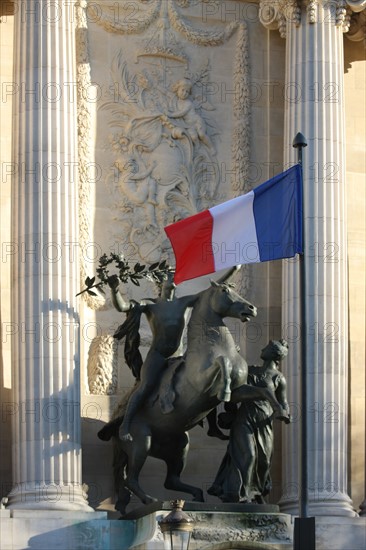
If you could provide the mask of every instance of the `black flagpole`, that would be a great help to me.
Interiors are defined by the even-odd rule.
[[[308,490],[308,433],[307,412],[308,408],[307,379],[307,329],[306,306],[306,281],[305,258],[306,245],[305,238],[305,216],[304,193],[302,189],[303,205],[302,223],[303,229],[303,254],[300,255],[300,299],[301,341],[300,392],[301,415],[300,428],[299,468],[300,472],[299,479],[299,517],[295,518],[294,531],[294,550],[315,550],[315,517],[309,517]],[[307,146],[306,138],[299,132],[293,140],[293,147],[297,149],[297,161],[300,167],[302,175],[302,149]]]

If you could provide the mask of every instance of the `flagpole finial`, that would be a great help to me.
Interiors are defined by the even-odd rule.
[[[302,149],[307,146],[307,142],[305,137],[304,136],[301,132],[298,132],[295,137],[292,144],[295,149],[296,147],[298,154],[298,163],[302,165]]]
[[[304,136],[301,132],[298,132],[295,137],[292,144],[294,148],[298,148],[305,147],[307,146],[307,142],[305,137]]]

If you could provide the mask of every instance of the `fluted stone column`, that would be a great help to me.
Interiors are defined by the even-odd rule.
[[[78,276],[76,245],[78,239],[77,222],[78,199],[77,180],[77,139],[75,82],[74,21],[73,2],[56,1],[19,0],[15,15],[14,142],[13,234],[11,255],[13,259],[13,337],[14,401],[11,413],[14,419],[13,436],[13,470],[14,486],[9,496],[9,508],[93,511],[88,505],[82,488],[81,471],[78,313],[75,304]]]
[[[299,263],[292,261],[284,262],[283,275],[283,325],[296,343],[291,345],[287,363],[288,390],[294,416],[294,423],[283,431],[283,495],[280,503],[283,511],[298,515],[299,484],[299,426],[301,415],[307,414],[308,430],[308,452],[306,458],[309,470],[309,515],[328,515],[351,516],[355,515],[347,490],[347,350],[348,330],[347,307],[347,274],[344,127],[343,63],[343,33],[348,22],[345,2],[301,1],[286,0],[275,3],[261,2],[261,21],[271,29],[278,28],[286,41],[286,57],[284,162],[286,166],[296,161],[296,152],[292,146],[292,140],[300,130],[309,143],[303,154],[305,223],[306,307],[306,327],[300,325]],[[307,332],[307,380],[308,404],[302,411],[300,404],[300,339]]]

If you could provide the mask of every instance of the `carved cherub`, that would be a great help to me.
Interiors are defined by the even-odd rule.
[[[155,208],[158,204],[156,200],[157,190],[157,183],[151,174],[156,164],[154,161],[149,168],[144,168],[141,170],[136,158],[131,157],[127,162],[122,158],[115,160],[115,166],[119,173],[119,183],[124,194],[136,205],[144,208],[146,215],[147,225],[156,226]]]
[[[175,110],[169,110],[163,120],[171,123],[171,119],[181,120],[183,124],[171,125],[171,134],[174,139],[182,139],[183,135],[188,135],[192,140],[194,144],[199,140],[207,147],[211,154],[215,154],[215,148],[212,142],[206,132],[206,126],[203,118],[199,115],[193,102],[189,97],[192,90],[192,84],[189,79],[184,78],[177,81],[171,88],[176,95]]]

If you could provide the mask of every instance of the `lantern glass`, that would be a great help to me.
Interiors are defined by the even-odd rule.
[[[188,550],[191,534],[191,532],[184,531],[178,530],[172,530],[172,531],[164,533],[164,550]]]
[[[188,515],[183,512],[184,500],[176,500],[171,502],[172,509],[170,513],[158,522],[164,538],[164,550],[188,550],[192,531],[193,529],[193,521]]]

